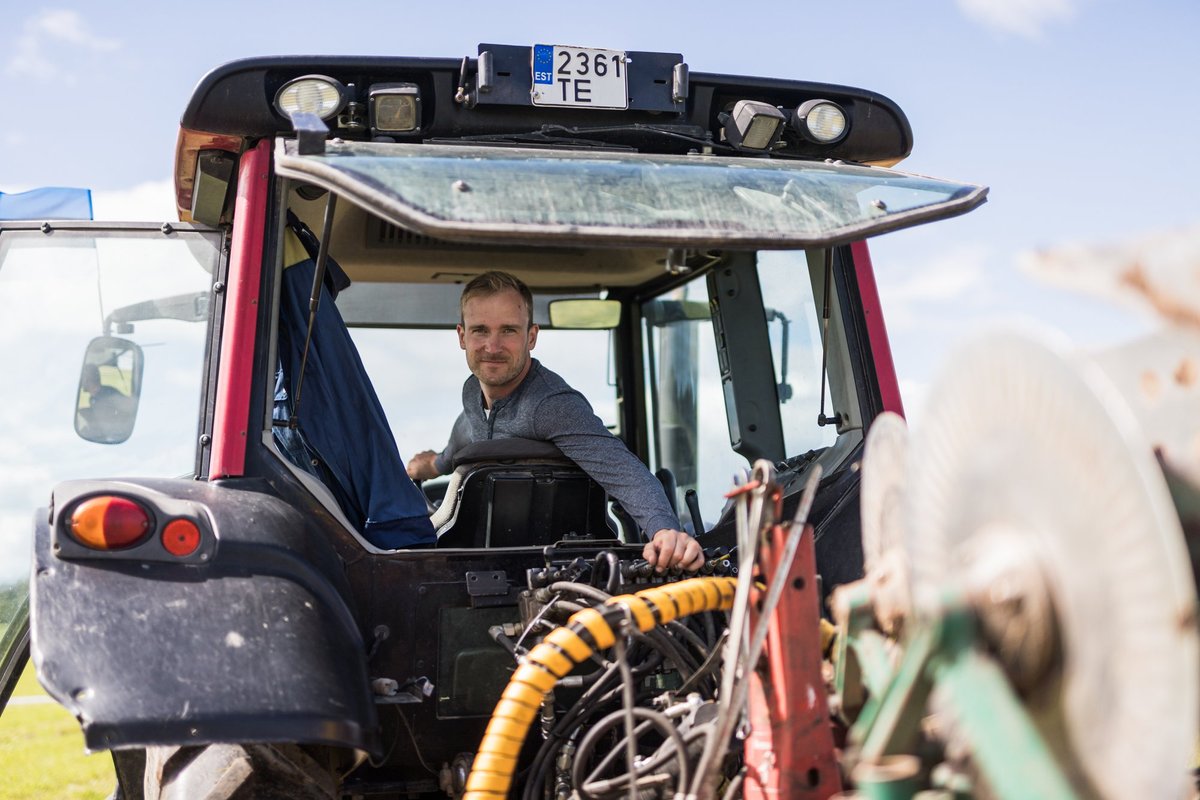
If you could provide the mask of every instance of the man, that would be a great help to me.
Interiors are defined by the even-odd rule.
[[[463,387],[463,411],[454,424],[449,443],[440,454],[430,450],[415,454],[408,464],[408,474],[417,481],[450,472],[455,451],[472,442],[486,439],[516,437],[550,441],[582,468],[632,515],[644,532],[653,533],[642,554],[660,572],[673,566],[696,570],[704,561],[698,542],[677,528],[679,524],[656,477],[596,417],[586,399],[531,356],[539,330],[532,320],[532,294],[525,284],[510,274],[495,271],[482,274],[466,284],[460,300],[461,321],[456,330],[471,373]]]
[[[98,365],[86,363],[83,368],[80,390],[88,395],[88,406],[78,408],[77,428],[89,441],[111,444],[121,443],[129,438],[133,425],[133,413],[136,408],[130,398],[117,389],[102,382]]]

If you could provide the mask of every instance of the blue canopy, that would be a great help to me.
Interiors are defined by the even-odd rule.
[[[46,187],[19,193],[8,193],[0,192],[0,220],[60,219],[89,220],[93,218],[91,193],[89,189],[57,187]]]
[[[323,480],[337,498],[348,518],[371,543],[385,550],[433,544],[436,540],[423,495],[408,475],[380,403],[329,289],[349,282],[333,280],[323,284],[305,370],[295,428],[277,426],[274,433],[293,461]],[[277,383],[275,419],[286,420],[290,417],[304,347],[315,264],[311,256],[284,269],[279,334],[280,375]],[[345,276],[331,261],[332,272]]]

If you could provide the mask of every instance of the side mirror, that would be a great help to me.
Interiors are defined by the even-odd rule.
[[[621,319],[621,303],[615,300],[582,298],[568,298],[550,301],[548,308],[550,325],[554,328],[563,329],[572,329],[603,330],[616,328]]]
[[[141,349],[137,344],[122,338],[104,336],[92,339],[85,353],[77,395],[75,415],[75,431],[84,440],[103,444],[118,444],[127,440],[132,433],[139,403],[144,356]]]

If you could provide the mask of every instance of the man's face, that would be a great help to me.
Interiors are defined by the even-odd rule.
[[[470,297],[463,307],[463,324],[458,327],[460,345],[465,352],[469,368],[482,384],[492,390],[489,394],[493,396],[503,396],[517,387],[527,373],[530,363],[530,352],[536,344],[538,326],[529,324],[529,312],[520,294],[512,289],[491,295]]]

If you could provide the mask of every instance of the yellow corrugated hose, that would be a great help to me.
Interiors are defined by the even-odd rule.
[[[463,800],[505,800],[525,737],[544,699],[558,681],[594,652],[612,647],[617,634],[600,611],[590,607],[573,614],[564,626],[555,629],[526,655],[510,680],[495,709],[475,757]],[[624,609],[640,631],[644,632],[678,618],[707,611],[728,610],[733,601],[737,579],[726,577],[702,577],[658,586],[630,595],[613,596],[606,604]]]

